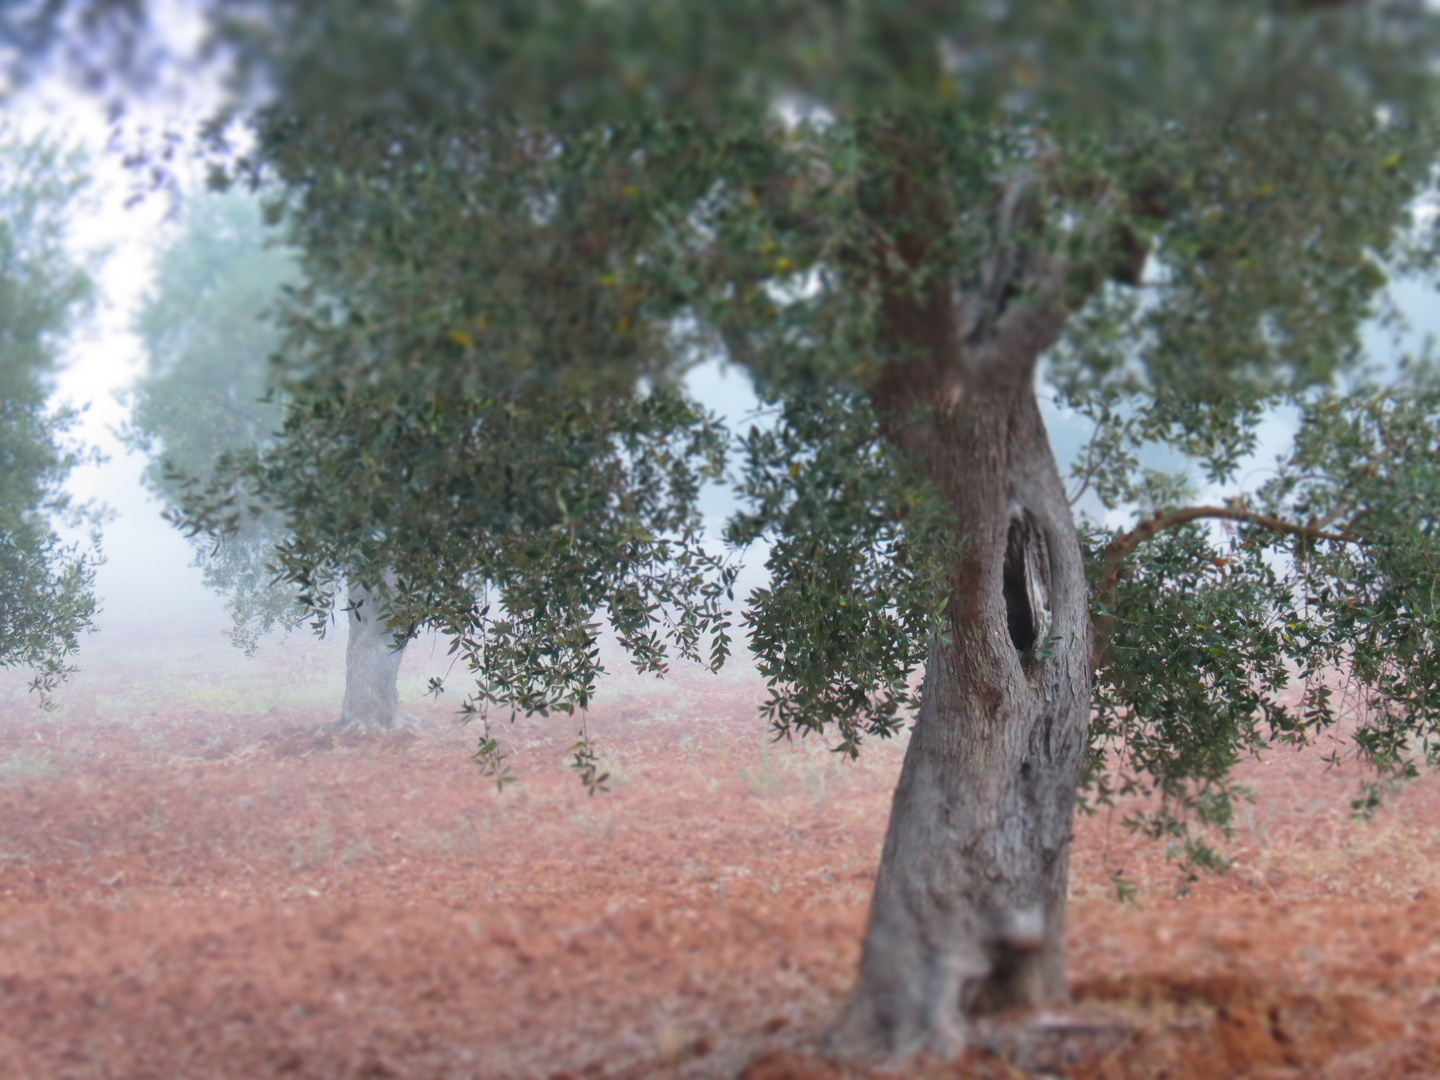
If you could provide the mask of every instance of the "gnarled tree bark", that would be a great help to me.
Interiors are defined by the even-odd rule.
[[[379,590],[352,583],[348,596],[348,635],[346,655],[346,680],[340,727],[374,731],[415,727],[420,721],[401,706],[398,690],[398,674],[404,656],[405,642],[399,642],[385,620],[383,601]]]
[[[1075,799],[1087,747],[1091,644],[1086,585],[1076,533],[1029,381],[1019,386],[974,386],[930,424],[924,438],[935,443],[931,475],[952,507],[964,542],[950,586],[947,635],[933,643],[926,668],[923,702],[896,792],[872,907],[859,984],[836,1032],[838,1048],[888,1058],[924,1052],[950,1057],[964,1049],[968,1025],[980,1016],[1012,1008],[1053,1006],[1065,1002],[1065,908]]]

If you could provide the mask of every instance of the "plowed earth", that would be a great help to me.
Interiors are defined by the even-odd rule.
[[[848,1075],[820,1055],[820,1036],[852,979],[901,748],[884,746],[852,765],[815,746],[767,746],[752,684],[695,681],[670,698],[634,696],[590,716],[612,790],[590,799],[564,764],[575,728],[567,718],[503,727],[516,780],[501,792],[468,760],[475,736],[434,705],[415,735],[336,737],[319,706],[243,717],[173,699],[144,717],[108,718],[102,700],[47,718],[22,699],[0,707],[0,1077],[141,1080],[537,1077],[836,1077]],[[1125,1036],[1068,1070],[1073,1076],[1114,1078],[1387,1078],[1440,1076],[1440,783],[1428,777],[1398,792],[1369,823],[1349,816],[1357,779],[1308,750],[1245,766],[1255,794],[1231,848],[1237,867],[1188,889],[1158,846],[1131,837],[1114,814],[1081,819],[1074,864],[1071,973],[1080,1007],[1123,1021]],[[978,1051],[958,1065],[916,1064],[907,1075],[997,1077],[1022,1075],[1004,1061]]]

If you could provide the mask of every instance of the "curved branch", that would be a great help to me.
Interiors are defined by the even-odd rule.
[[[1116,604],[1121,571],[1125,562],[1144,541],[1198,520],[1228,520],[1263,527],[1277,533],[1336,543],[1354,543],[1360,540],[1359,534],[1346,529],[1332,530],[1327,528],[1328,520],[1310,523],[1292,522],[1236,505],[1232,506],[1197,506],[1157,512],[1154,516],[1114,539],[1106,548],[1103,572],[1097,589],[1096,600],[1101,611],[1093,615],[1094,641],[1091,670],[1097,670],[1107,654],[1116,616],[1105,613]]]

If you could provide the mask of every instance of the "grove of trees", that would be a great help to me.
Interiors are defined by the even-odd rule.
[[[1433,759],[1440,707],[1435,518],[1440,380],[1423,354],[1382,382],[1365,372],[1364,331],[1386,315],[1393,281],[1434,275],[1435,17],[1424,3],[1021,1],[999,4],[564,2],[329,1],[295,4],[219,4],[251,143],[244,161],[222,159],[232,181],[270,186],[306,282],[285,305],[274,385],[285,404],[284,427],[182,497],[187,524],[229,537],[255,506],[286,523],[272,563],[312,614],[325,613],[346,581],[367,582],[401,638],[427,625],[449,634],[477,680],[468,708],[492,713],[584,710],[595,691],[604,623],[642,671],[663,672],[675,656],[723,664],[736,636],[734,553],[766,543],[768,583],[739,601],[776,736],[826,734],[848,755],[913,724],[879,871],[859,978],[831,1044],[850,1057],[955,1056],[990,1015],[1064,1003],[1067,874],[1077,799],[1152,794],[1136,823],[1204,862],[1203,828],[1228,822],[1233,764],[1273,741],[1304,741],[1347,720],[1356,748],[1381,770],[1404,774]],[[715,353],[749,374],[767,417],[731,433],[685,392],[685,371]],[[1041,392],[1094,422],[1094,436],[1068,489],[1037,405]],[[1257,484],[1240,485],[1263,418],[1280,408],[1299,417],[1293,446]],[[706,543],[697,503],[702,484],[728,475],[743,499],[720,552]],[[1169,473],[1142,464],[1158,443],[1181,462]]]

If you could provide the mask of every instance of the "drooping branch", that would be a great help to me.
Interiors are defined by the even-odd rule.
[[[1096,593],[1097,611],[1093,617],[1094,635],[1092,669],[1098,669],[1108,650],[1115,622],[1113,608],[1117,600],[1120,577],[1126,561],[1143,542],[1198,520],[1226,520],[1263,527],[1277,533],[1336,543],[1354,543],[1360,541],[1360,535],[1348,529],[1330,529],[1331,519],[1303,523],[1292,522],[1239,505],[1225,506],[1197,506],[1157,512],[1154,516],[1114,539],[1106,548],[1103,570]]]

